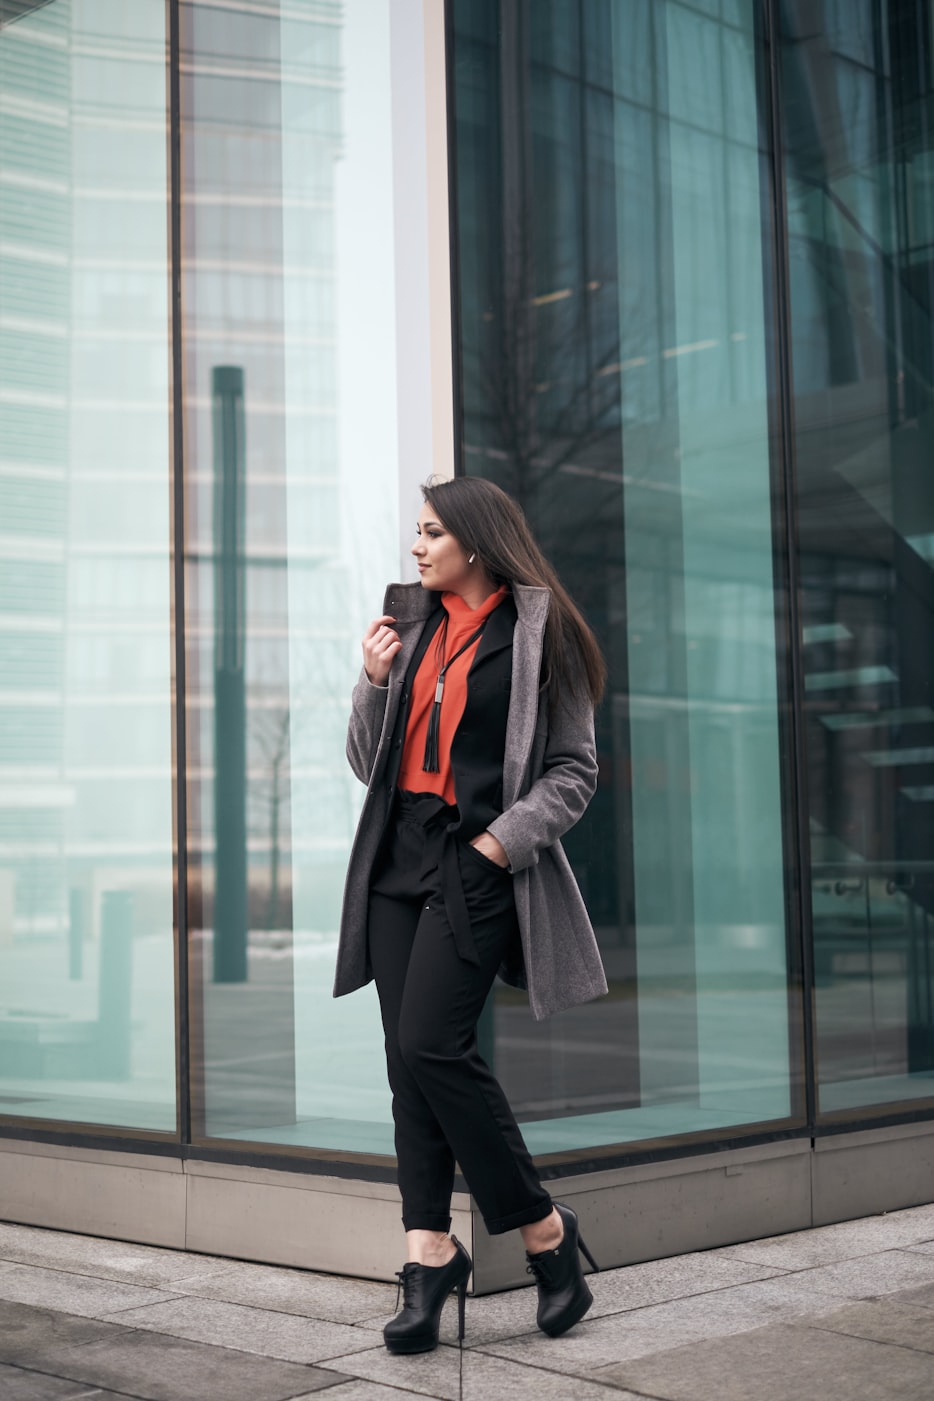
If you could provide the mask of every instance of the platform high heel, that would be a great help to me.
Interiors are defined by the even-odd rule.
[[[555,1207],[564,1224],[564,1235],[557,1248],[534,1254],[527,1253],[527,1271],[536,1277],[539,1298],[537,1318],[538,1327],[549,1336],[556,1337],[567,1331],[585,1315],[593,1303],[593,1296],[583,1276],[578,1252],[582,1253],[595,1271],[598,1267],[591,1253],[580,1236],[577,1215],[571,1208],[556,1202]]]
[[[466,1287],[472,1266],[471,1258],[457,1238],[451,1236],[457,1252],[450,1261],[437,1268],[409,1262],[397,1274],[403,1305],[402,1311],[385,1326],[383,1334],[386,1347],[390,1352],[410,1354],[434,1350],[438,1345],[441,1314],[445,1300],[452,1291],[458,1295],[458,1342],[462,1345],[465,1328]]]

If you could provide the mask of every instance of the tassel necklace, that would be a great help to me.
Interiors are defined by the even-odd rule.
[[[442,664],[438,673],[434,702],[430,714],[422,768],[424,772],[435,773],[440,772],[439,757],[439,738],[441,705],[443,697],[446,673],[452,664],[479,639],[482,634],[490,615],[488,614],[477,629],[448,661]],[[447,624],[447,617],[444,619],[444,634],[441,640],[441,654],[442,659],[446,640]]]

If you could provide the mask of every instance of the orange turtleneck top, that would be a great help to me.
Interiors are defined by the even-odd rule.
[[[442,592],[442,604],[448,617],[443,656],[439,656],[437,649],[444,632],[444,620],[429,645],[413,679],[398,786],[403,791],[437,793],[449,804],[455,804],[454,774],[451,765],[451,747],[466,706],[468,674],[480,643],[479,638],[454,661],[446,673],[440,716],[438,752],[439,773],[425,772],[422,767],[429,722],[440,669],[505,598],[509,590],[504,584],[476,609],[471,609],[458,594]]]

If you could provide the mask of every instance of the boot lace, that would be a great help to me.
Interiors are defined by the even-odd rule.
[[[395,1307],[398,1313],[400,1297],[402,1297],[404,1310],[414,1305],[413,1291],[414,1287],[414,1270],[406,1266],[401,1270],[396,1272],[397,1284],[397,1295]]]
[[[560,1249],[544,1252],[535,1258],[527,1256],[528,1262],[526,1268],[527,1272],[535,1277],[538,1287],[547,1292],[552,1292],[561,1287],[563,1282],[563,1274],[562,1267],[558,1258]]]

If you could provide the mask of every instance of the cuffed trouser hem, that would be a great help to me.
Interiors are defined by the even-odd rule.
[[[447,1233],[450,1229],[452,1219],[450,1215],[424,1213],[404,1214],[402,1220],[405,1232],[416,1230],[423,1230]]]
[[[491,1235],[503,1234],[526,1225],[530,1225],[545,1219],[550,1215],[553,1209],[553,1204],[550,1196],[545,1203],[539,1203],[534,1206],[498,1219],[490,1220],[485,1220],[486,1231]]]

